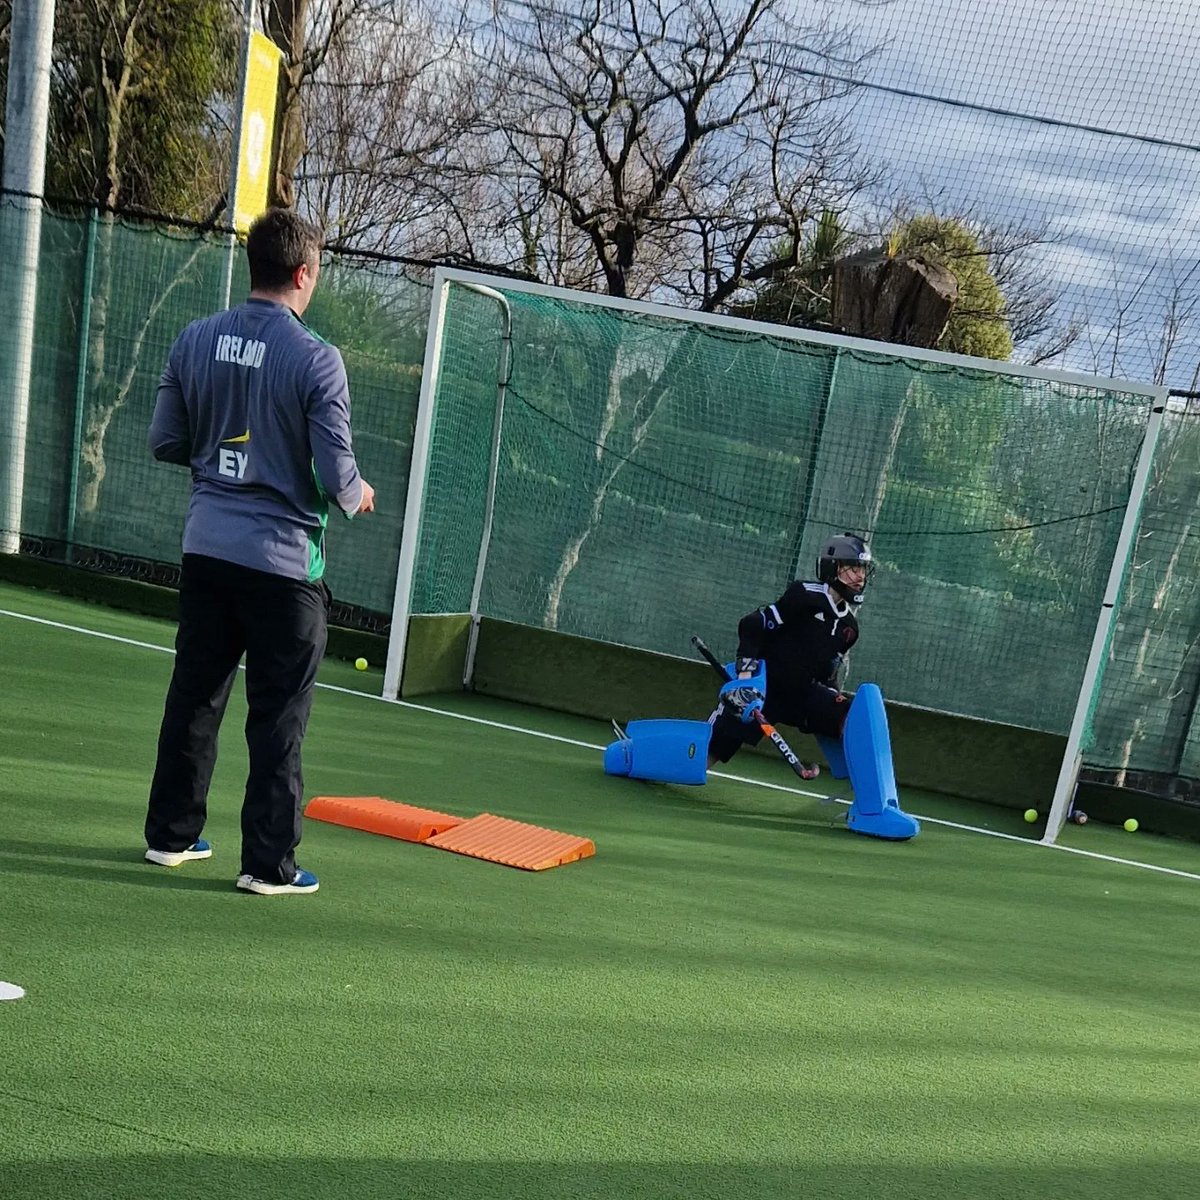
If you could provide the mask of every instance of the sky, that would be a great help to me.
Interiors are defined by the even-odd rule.
[[[1062,294],[1060,311],[1086,321],[1089,332],[1057,366],[1145,379],[1154,368],[1163,303],[1182,280],[1182,296],[1200,303],[1200,0],[1007,0],[991,4],[917,0],[864,4],[846,0],[791,1],[798,22],[823,13],[836,26],[856,28],[862,45],[881,47],[857,76],[872,84],[1135,136],[1113,136],[865,89],[855,95],[852,118],[867,158],[887,165],[889,178],[919,194],[937,190],[945,201],[990,221],[1014,221],[1049,232],[1054,241],[1034,252]],[[1167,384],[1189,388],[1200,356],[1200,310],[1169,367]],[[1114,350],[1113,331],[1121,308],[1124,333]],[[1181,143],[1185,148],[1151,144],[1137,136]]]

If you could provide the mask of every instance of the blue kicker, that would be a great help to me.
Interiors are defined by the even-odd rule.
[[[699,785],[706,782],[708,748],[712,730],[708,722],[671,719],[649,719],[629,722],[625,729],[626,737],[608,744],[604,752],[604,769],[606,774],[660,782]]]
[[[848,828],[857,833],[892,840],[908,840],[920,831],[919,821],[899,808],[887,718],[881,691],[876,684],[864,683],[857,688],[844,727],[838,762],[834,762],[830,752],[830,739],[822,739],[821,744],[835,777],[845,777],[845,772],[839,774],[838,767],[847,768],[855,797],[847,817]]]

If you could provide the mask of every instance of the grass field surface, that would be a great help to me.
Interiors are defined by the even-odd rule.
[[[0,977],[26,988],[26,998],[0,1004],[0,1197],[119,1197],[572,1198],[1181,1198],[1200,1187],[1199,878],[1196,846],[1092,825],[1066,831],[1067,851],[1039,846],[1019,815],[933,795],[901,793],[906,808],[930,819],[914,842],[892,845],[848,834],[825,779],[803,791],[778,763],[746,754],[701,789],[646,784],[602,775],[598,723],[461,695],[401,706],[378,700],[380,675],[327,661],[306,746],[306,793],[380,795],[466,816],[484,811],[594,838],[595,858],[536,874],[310,821],[297,858],[322,879],[316,896],[267,898],[237,893],[238,812],[246,767],[241,696],[230,704],[209,811],[214,858],[169,871],[142,863],[141,827],[174,630],[166,624],[3,585],[0,592]],[[1139,859],[1154,870],[1091,855]]]

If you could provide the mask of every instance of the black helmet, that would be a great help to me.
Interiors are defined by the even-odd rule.
[[[831,535],[821,544],[821,551],[817,560],[817,577],[819,581],[828,584],[846,600],[853,604],[861,604],[864,598],[865,587],[874,573],[874,564],[869,546],[861,537],[848,532],[841,535]],[[845,564],[857,564],[865,567],[865,576],[862,591],[855,592],[837,578],[839,567]]]

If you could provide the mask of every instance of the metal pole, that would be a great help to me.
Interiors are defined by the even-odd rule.
[[[0,204],[0,261],[5,262],[5,286],[0,289],[0,336],[11,336],[11,353],[0,356],[0,468],[3,472],[3,485],[0,489],[0,553],[19,553],[35,321],[54,15],[54,0],[13,0],[10,30],[9,70],[6,103],[4,163]]]

